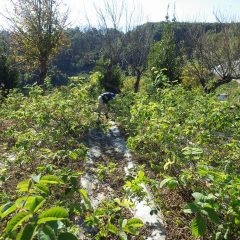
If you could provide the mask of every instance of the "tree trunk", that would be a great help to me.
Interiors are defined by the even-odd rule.
[[[134,92],[137,93],[139,89],[139,85],[141,77],[141,71],[140,70],[136,70],[136,80],[134,86]]]
[[[211,87],[207,87],[205,83],[205,85],[202,84],[202,85],[204,89],[205,93],[211,93],[215,91],[218,87],[224,84],[231,82],[234,78],[230,76],[226,76],[228,77],[225,77],[216,81]]]
[[[216,89],[220,86],[227,83],[231,82],[234,78],[230,76],[227,76],[223,78],[216,81],[210,89],[209,87],[209,93],[215,91],[215,89]]]
[[[40,67],[40,71],[39,80],[38,84],[41,86],[45,85],[44,84],[44,81],[47,75],[47,62],[48,61],[44,60],[42,62],[41,60]]]

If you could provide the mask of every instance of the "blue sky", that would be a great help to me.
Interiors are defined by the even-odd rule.
[[[230,16],[235,19],[239,19],[240,5],[240,0],[127,0],[130,6],[134,1],[138,8],[141,4],[144,17],[143,22],[150,21],[160,21],[164,20],[167,10],[168,3],[170,6],[169,11],[170,17],[172,14],[175,3],[176,14],[178,21],[195,21],[214,22],[215,18],[213,14],[214,11],[220,11],[223,15],[228,17]],[[86,21],[85,12],[87,12],[88,17],[93,25],[97,25],[97,20],[94,9],[93,5],[95,4],[97,7],[101,7],[104,0],[63,0],[66,6],[68,6],[70,10],[70,18],[69,18],[71,25],[85,25]],[[5,7],[9,2],[9,0],[0,0],[0,12],[4,12]],[[0,16],[0,26],[5,25],[5,21]]]

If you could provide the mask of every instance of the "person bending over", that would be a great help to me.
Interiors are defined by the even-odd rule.
[[[106,93],[102,93],[98,98],[98,108],[99,118],[101,114],[101,113],[105,115],[108,120],[108,102],[112,100],[116,95],[115,93],[109,92],[104,92]]]

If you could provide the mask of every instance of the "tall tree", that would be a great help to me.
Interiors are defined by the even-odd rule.
[[[16,69],[15,58],[11,55],[8,42],[9,42],[9,34],[7,31],[3,31],[1,32],[0,33],[0,89],[3,89],[5,94],[7,94],[8,90],[18,86],[18,73]]]
[[[107,61],[107,65],[104,67],[108,68],[107,74],[110,76],[105,79],[113,79],[114,75],[117,81],[117,76],[120,76],[119,71],[119,66],[123,69],[131,67],[137,79],[136,80],[134,88],[136,93],[138,91],[140,79],[142,74],[145,69],[147,56],[148,55],[150,42],[151,37],[149,33],[149,29],[144,27],[142,28],[135,27],[143,21],[142,9],[140,5],[136,6],[134,2],[131,3],[126,0],[111,0],[109,1],[105,0],[103,8],[96,9],[101,30],[104,36],[103,47],[103,56]]]
[[[95,6],[99,27],[103,37],[103,40],[101,50],[101,55],[99,60],[97,64],[96,70],[100,71],[103,75],[103,78],[101,82],[102,87],[108,91],[119,92],[122,80],[121,77],[122,75],[120,66],[122,66],[123,39],[124,35],[122,26],[126,4],[126,0],[104,0],[102,6],[100,7]]]
[[[126,30],[130,23],[131,22],[127,23],[126,19],[128,17],[128,13],[126,8],[127,6],[126,0],[103,0],[103,7],[99,8],[95,7],[99,24],[99,27],[104,37],[102,52],[103,50],[103,56],[109,60],[111,65],[121,64],[122,59],[123,41],[124,36],[123,32]],[[123,24],[127,24],[124,29]]]
[[[12,43],[17,55],[19,55],[19,59],[31,66],[37,67],[39,70],[39,77],[38,84],[43,86],[47,73],[49,60],[57,51],[62,42],[64,34],[64,28],[66,25],[67,15],[68,17],[67,11],[63,13],[60,0],[11,0],[13,7],[13,11],[8,18],[10,21],[13,28],[12,39]]]
[[[130,31],[125,35],[126,43],[124,50],[125,54],[125,59],[127,63],[128,66],[132,69],[134,74],[136,78],[134,85],[134,92],[138,92],[140,83],[141,77],[147,66],[147,58],[149,53],[153,38],[153,34],[152,27],[148,25],[144,25],[136,28],[131,31]]]
[[[6,90],[7,91],[15,87],[17,87],[18,83],[18,73],[14,67],[12,65],[11,59],[5,55],[0,55],[0,89]]]
[[[154,66],[157,70],[161,70],[164,69],[164,74],[168,77],[170,81],[174,81],[179,79],[180,69],[180,58],[179,53],[176,42],[175,35],[173,29],[173,23],[170,22],[166,16],[167,21],[164,24],[163,34],[161,40],[157,42],[154,43],[150,51],[150,53],[148,59],[148,65],[151,70]]]

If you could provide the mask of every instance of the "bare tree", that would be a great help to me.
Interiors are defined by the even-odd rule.
[[[195,50],[192,55],[193,59],[191,62],[196,75],[205,92],[209,93],[213,91],[218,87],[235,79],[240,78],[240,27],[239,23],[222,23],[220,32],[204,32],[200,27],[195,33],[191,35],[194,43],[195,43]]]
[[[67,11],[61,12],[61,0],[11,0],[13,9],[7,18],[10,22],[12,26],[12,44],[16,54],[18,55],[20,60],[23,61],[29,65],[39,68],[39,79],[38,84],[43,86],[47,73],[49,60],[57,51],[62,42],[64,34],[64,28],[66,25],[67,15],[68,17]]]
[[[147,66],[147,62],[148,56],[153,39],[153,30],[151,26],[151,24],[145,24],[147,25],[140,26],[127,33],[126,34],[126,40],[127,38],[125,49],[125,59],[128,65],[133,71],[136,78],[134,85],[134,93],[138,92],[140,83],[141,77]]]
[[[136,81],[134,85],[134,91],[137,92],[139,88],[139,84],[141,76],[146,67],[147,60],[147,56],[149,51],[150,45],[152,39],[151,28],[145,26],[143,27],[135,27],[141,24],[144,19],[141,6],[134,3],[134,1],[132,6],[125,0],[118,1],[114,0],[109,1],[105,0],[103,8],[99,8],[95,7],[97,14],[100,28],[105,36],[105,40],[103,48],[103,55],[111,61],[109,67],[113,66],[117,64],[125,68],[130,67],[136,77]]]
[[[131,22],[131,15],[127,9],[127,4],[126,0],[109,0],[111,1],[104,0],[103,7],[99,7],[95,6],[95,8],[97,15],[100,30],[101,30],[104,36],[103,50],[103,54],[106,58],[110,60],[111,65],[121,64],[122,62],[123,43],[124,37],[124,31],[126,32],[130,28]]]

